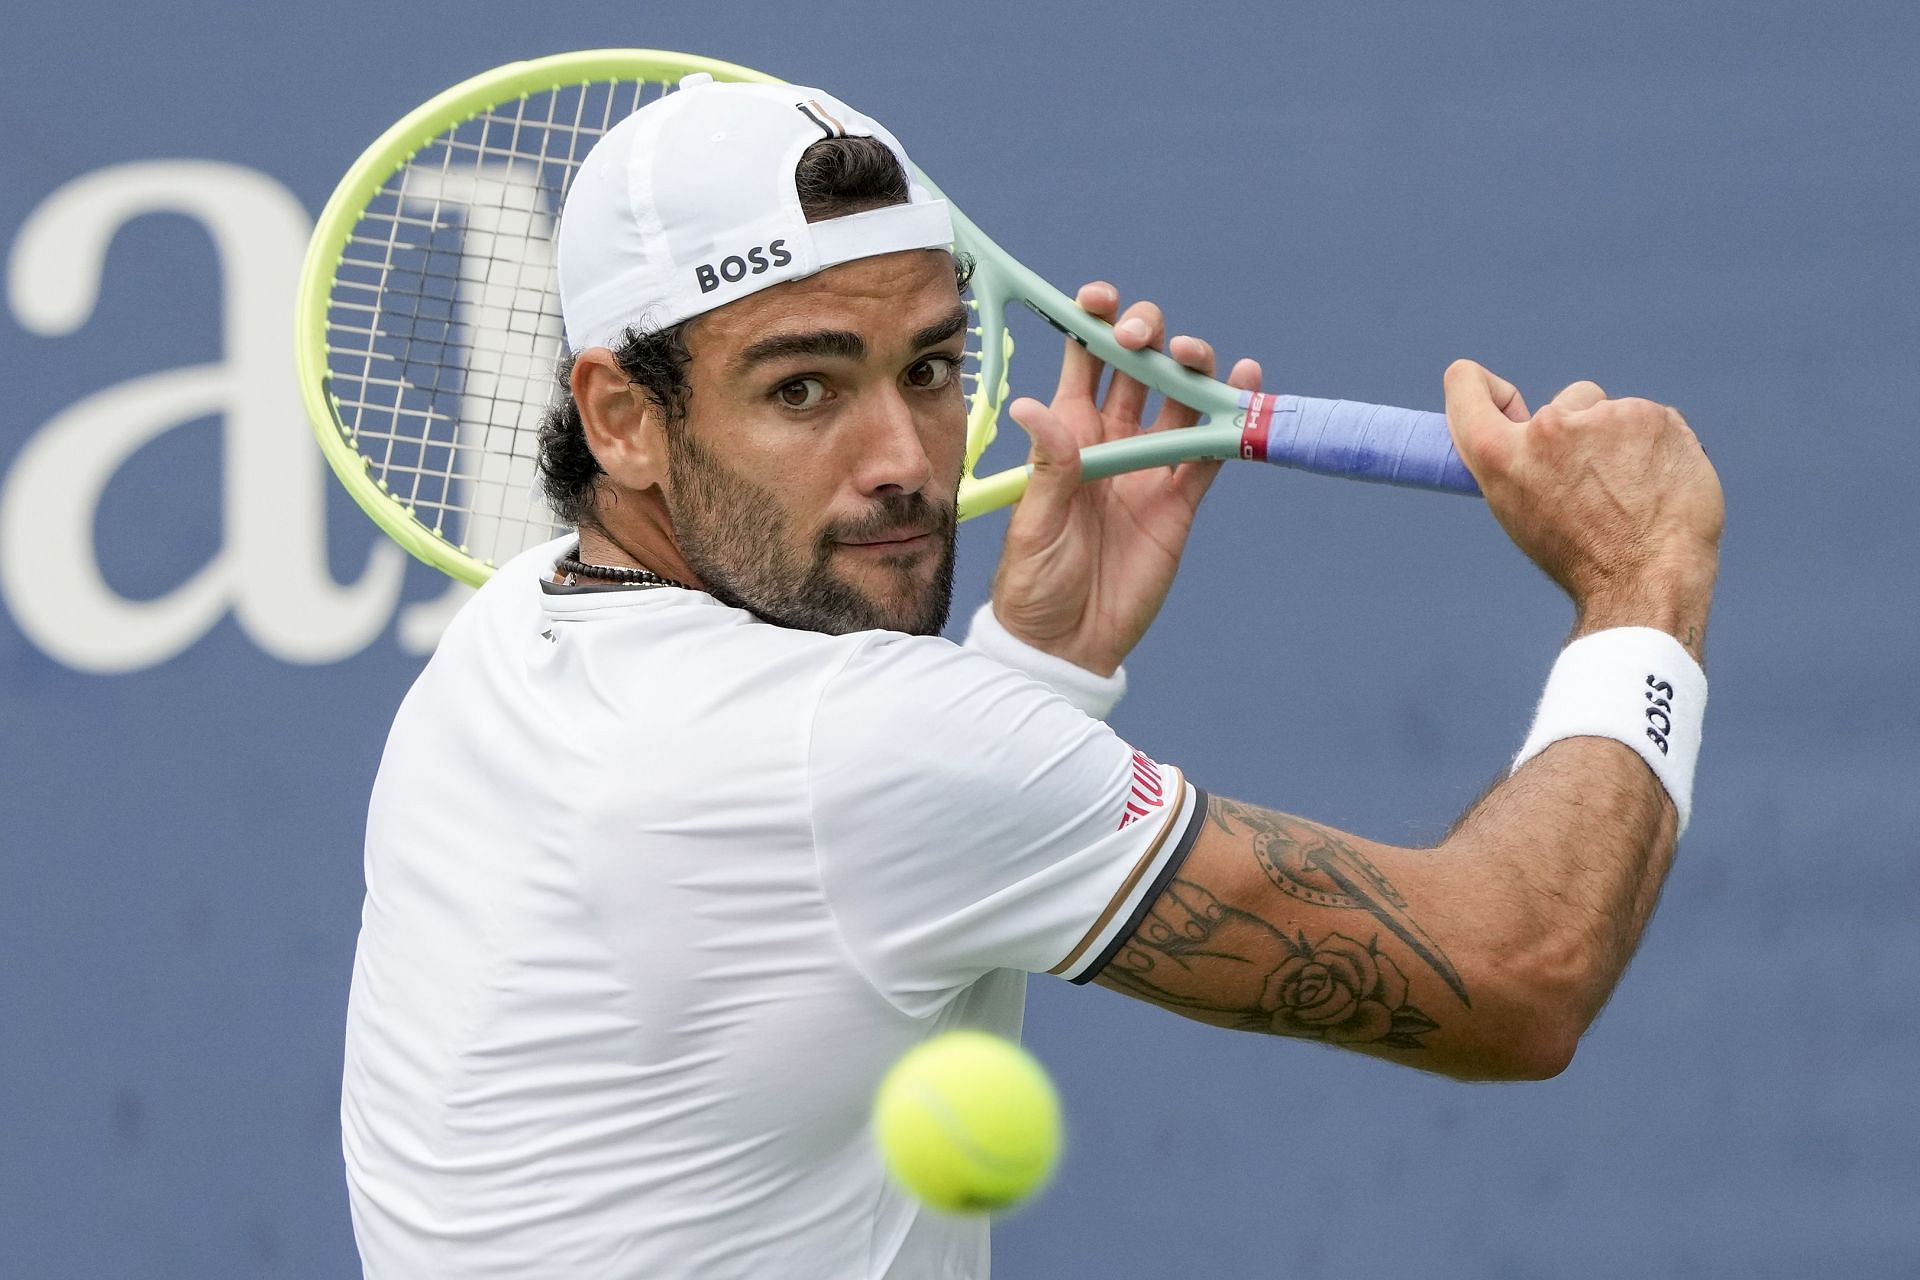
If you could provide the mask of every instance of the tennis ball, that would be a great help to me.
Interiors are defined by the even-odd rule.
[[[874,1101],[873,1130],[888,1171],[906,1190],[930,1206],[954,1213],[981,1213],[1010,1206],[1038,1190],[1053,1172],[1062,1143],[1058,1095],[1041,1065],[1017,1044],[982,1031],[958,1030],[940,1034],[903,1055],[883,1079]]]

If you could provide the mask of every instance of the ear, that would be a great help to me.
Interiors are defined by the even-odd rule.
[[[631,383],[609,349],[593,347],[579,354],[571,371],[570,388],[580,414],[588,447],[613,483],[630,490],[643,490],[665,483],[667,472],[664,412],[643,389]]]

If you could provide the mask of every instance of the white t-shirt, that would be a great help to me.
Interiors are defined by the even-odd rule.
[[[354,1224],[366,1274],[376,1280],[437,1277],[978,1278],[988,1275],[988,1226],[922,1209],[885,1179],[867,1131],[872,1092],[889,1064],[930,1035],[960,1025],[1019,1035],[1027,972],[1091,978],[1176,870],[1204,815],[1205,797],[1029,675],[942,639],[874,631],[839,637],[779,628],[692,590],[556,588],[546,581],[563,541],[505,566],[456,619],[396,717],[370,804],[366,850],[367,892],[348,1017],[342,1122]]]

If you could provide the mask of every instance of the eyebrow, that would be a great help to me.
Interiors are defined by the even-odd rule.
[[[859,360],[866,355],[866,344],[861,335],[852,331],[824,329],[814,331],[778,334],[758,340],[742,350],[731,362],[735,373],[746,373],[758,364],[791,357],[810,356]]]
[[[958,305],[942,319],[923,328],[914,334],[911,340],[912,349],[919,350],[941,344],[953,338],[966,328],[969,318],[968,308],[963,303]]]
[[[772,335],[747,345],[731,363],[735,374],[744,374],[759,364],[787,358],[807,356],[859,360],[867,355],[867,343],[860,334],[849,330],[823,329],[812,331]],[[918,351],[950,340],[966,327],[969,314],[963,303],[940,320],[915,332],[909,340],[911,349]]]

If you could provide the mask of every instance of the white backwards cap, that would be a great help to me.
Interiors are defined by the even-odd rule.
[[[786,85],[720,83],[700,72],[683,78],[679,88],[627,117],[600,139],[581,164],[566,197],[557,238],[557,274],[569,351],[614,345],[630,325],[664,328],[782,282],[804,277],[848,261],[910,249],[950,247],[955,239],[948,207],[920,184],[902,146],[884,127],[817,89]],[[816,141],[839,136],[875,137],[891,150],[909,178],[909,202],[813,223],[806,221],[794,181],[801,154]]]

